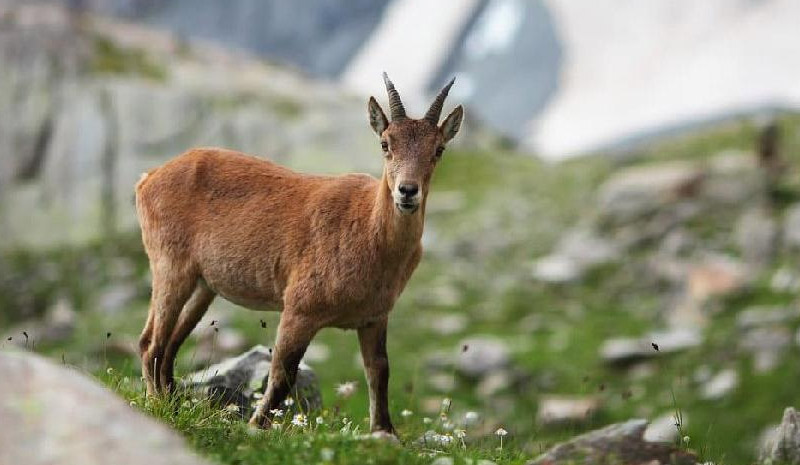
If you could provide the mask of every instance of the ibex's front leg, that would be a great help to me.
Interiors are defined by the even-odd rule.
[[[270,428],[272,415],[270,412],[275,409],[282,409],[282,404],[294,385],[299,364],[311,340],[316,333],[318,328],[306,319],[285,310],[279,323],[275,346],[273,351],[268,383],[263,397],[250,420],[250,425],[266,428]]]
[[[380,431],[395,434],[394,428],[391,422],[388,406],[388,391],[389,365],[386,347],[387,322],[385,319],[377,323],[359,329],[358,333],[362,356],[369,389],[371,431]]]

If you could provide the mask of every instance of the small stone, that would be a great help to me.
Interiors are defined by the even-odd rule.
[[[457,368],[463,375],[474,378],[478,378],[486,375],[491,372],[505,368],[510,364],[510,354],[507,345],[499,339],[487,336],[477,336],[460,341],[458,348]]]
[[[135,285],[128,283],[117,283],[109,286],[102,290],[97,298],[97,302],[96,306],[102,311],[110,314],[114,314],[124,310],[129,305],[140,295]]]
[[[431,465],[452,465],[455,463],[454,462],[453,458],[449,457],[437,457],[432,463],[431,461]]]
[[[538,280],[548,283],[558,284],[559,283],[569,283],[577,280],[582,276],[582,271],[577,263],[570,258],[565,256],[552,254],[539,259],[534,265],[533,270],[533,277]]]
[[[443,373],[434,373],[426,378],[428,385],[438,392],[445,393],[451,392],[455,387],[455,380],[453,374]]]
[[[746,262],[760,265],[764,265],[772,260],[777,250],[779,234],[779,227],[772,214],[763,207],[747,209],[735,226],[734,235],[738,247]]]
[[[662,414],[653,420],[647,427],[643,435],[643,439],[648,442],[674,442],[678,439],[680,432],[676,425],[677,421],[673,412]],[[687,418],[685,414],[681,414],[682,427],[687,427]]]
[[[701,395],[703,399],[710,400],[717,400],[726,396],[734,390],[735,390],[739,383],[739,376],[737,371],[732,369],[727,369],[721,371],[707,382],[702,388]]]
[[[774,273],[770,282],[770,286],[773,291],[787,293],[800,291],[800,277],[796,272],[789,268],[783,267],[785,268],[780,268]]]
[[[537,416],[537,422],[543,426],[548,426],[574,422],[583,422],[590,418],[593,413],[599,409],[600,405],[599,399],[591,397],[544,396],[540,398]]]
[[[309,363],[323,363],[329,360],[330,356],[330,350],[328,346],[321,343],[312,342],[308,347],[304,355],[303,360]]]
[[[787,407],[784,411],[782,422],[766,439],[761,452],[761,460],[776,463],[791,465],[800,465],[800,414],[792,407]]]
[[[601,347],[600,353],[602,358],[608,363],[617,364],[623,364],[647,358],[654,357],[661,353],[665,354],[683,351],[697,346],[702,343],[701,333],[695,329],[685,328],[676,328],[668,331],[655,332],[641,338],[616,338],[605,341]],[[659,349],[655,350],[654,343]]]
[[[737,316],[736,321],[739,328],[744,330],[762,326],[776,325],[786,323],[798,318],[798,312],[784,307],[750,307],[740,312]]]
[[[439,335],[446,336],[457,334],[462,332],[466,327],[468,323],[468,318],[462,314],[455,313],[451,314],[443,314],[434,316],[430,318],[429,325],[432,330]]]
[[[800,203],[796,203],[787,209],[784,217],[783,234],[784,243],[791,248],[800,249]]]
[[[513,383],[512,375],[506,370],[496,371],[490,373],[482,379],[476,388],[476,393],[483,398],[492,397],[503,391],[509,389]]]

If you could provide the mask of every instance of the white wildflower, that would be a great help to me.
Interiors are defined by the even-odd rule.
[[[284,402],[284,405],[288,407],[291,407],[295,403],[293,398],[289,397],[287,397]]]
[[[477,423],[479,419],[479,415],[477,412],[473,411],[467,411],[465,415],[465,422],[469,425]]]
[[[307,417],[303,414],[295,414],[291,422],[294,425],[298,427],[303,427],[307,426]]]
[[[683,442],[687,444],[690,442],[690,437],[687,435],[682,438]]]
[[[284,411],[280,409],[273,409],[269,411],[275,417],[281,417],[284,415]]]
[[[324,424],[324,418],[321,416],[317,416],[315,420],[315,421],[317,425],[321,425]]]
[[[432,423],[433,420],[432,419],[428,417],[424,417],[423,419],[423,423],[427,425]]]
[[[357,384],[355,381],[351,381],[339,384],[338,384],[336,388],[336,394],[343,398],[348,398],[352,396],[355,392]]]
[[[496,435],[502,437],[507,435],[509,433],[504,428],[500,427],[495,432]]]
[[[454,436],[459,439],[464,439],[466,436],[466,430],[462,429],[455,429],[453,432]]]
[[[447,431],[451,431],[453,430],[455,425],[451,422],[450,421],[446,421],[442,424],[442,428]]]
[[[112,367],[109,367],[106,371],[107,374],[109,375],[113,374],[113,370],[114,371]]]
[[[136,407],[137,405],[136,401],[132,401],[128,404],[132,407]]]
[[[412,416],[413,414],[413,412],[411,410],[405,409],[400,412],[401,416],[406,418]]]

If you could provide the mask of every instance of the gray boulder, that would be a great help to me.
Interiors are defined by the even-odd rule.
[[[272,350],[258,344],[248,351],[236,357],[225,360],[188,376],[184,383],[186,387],[200,392],[224,406],[235,404],[243,419],[249,417],[258,398],[263,392],[267,384],[272,358]],[[292,396],[296,403],[294,407],[306,412],[321,409],[322,405],[321,391],[315,374],[311,368],[301,362]]]
[[[0,400],[0,416],[2,423],[0,430],[0,463],[7,464],[50,465],[105,465],[111,463],[118,465],[203,465],[208,463],[187,449],[181,437],[162,424],[133,409],[103,386],[91,379],[69,368],[57,365],[41,357],[25,352],[0,352]]]
[[[614,424],[605,427],[576,437],[558,445],[531,461],[527,465],[593,464],[608,463],[633,464],[648,464],[655,463],[688,465],[697,463],[697,459],[693,454],[676,448],[674,444],[663,442],[648,442],[643,437],[647,427],[647,421],[642,419],[633,419],[626,422]]]

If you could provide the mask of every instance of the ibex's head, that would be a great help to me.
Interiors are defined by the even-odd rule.
[[[407,117],[398,92],[385,73],[383,75],[389,98],[389,105],[391,121],[387,120],[386,116],[374,97],[369,98],[368,107],[371,127],[379,135],[385,159],[385,178],[398,211],[403,214],[412,214],[417,211],[422,201],[426,197],[434,168],[442,156],[446,143],[454,137],[460,128],[464,110],[460,105],[453,110],[439,126],[439,121],[444,101],[454,81],[444,87],[431,105],[423,119],[411,119]]]

